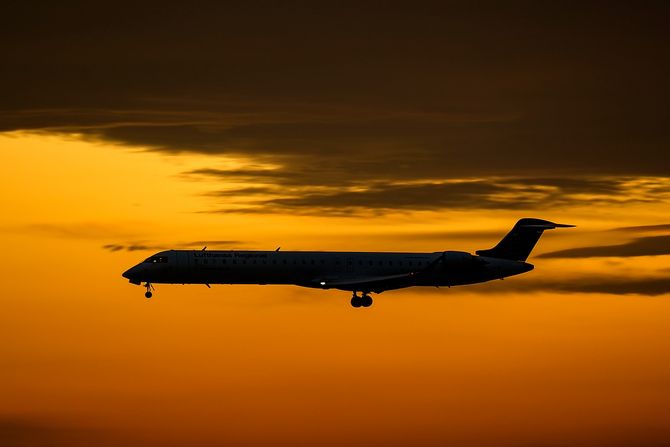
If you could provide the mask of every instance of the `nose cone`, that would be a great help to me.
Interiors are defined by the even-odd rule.
[[[138,286],[141,282],[138,276],[139,272],[139,266],[135,266],[123,272],[122,276],[127,279],[132,283],[134,284],[138,284]]]

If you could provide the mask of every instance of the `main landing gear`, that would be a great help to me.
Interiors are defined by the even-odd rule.
[[[354,291],[351,301],[351,305],[356,308],[363,307],[369,307],[373,304],[373,300],[371,296],[367,292],[363,292],[362,296],[358,296]]]
[[[146,288],[145,297],[148,299],[152,297],[152,290],[156,290],[155,289],[151,283],[147,282],[146,282],[144,286]]]

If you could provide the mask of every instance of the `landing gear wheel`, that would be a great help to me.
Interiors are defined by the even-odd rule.
[[[362,298],[356,295],[353,295],[351,299],[351,304],[354,308],[358,308],[362,306],[363,305],[362,300]]]
[[[146,289],[145,297],[148,299],[152,297],[152,290],[154,290],[154,289],[153,285],[149,282],[146,282],[144,286]]]
[[[361,305],[366,308],[371,306],[373,304],[373,300],[372,297],[366,294],[361,297]]]

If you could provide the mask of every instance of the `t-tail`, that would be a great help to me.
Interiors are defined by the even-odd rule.
[[[497,258],[518,261],[526,261],[544,231],[550,229],[570,227],[574,227],[574,225],[559,224],[540,219],[532,218],[522,218],[517,222],[509,233],[493,248],[484,250],[477,250],[476,254],[481,256]]]

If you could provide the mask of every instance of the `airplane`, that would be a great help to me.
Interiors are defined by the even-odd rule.
[[[205,284],[208,288],[212,284],[292,285],[322,289],[335,289],[352,292],[351,305],[356,308],[372,306],[371,293],[379,294],[385,291],[417,286],[447,287],[480,283],[512,276],[533,270],[534,266],[526,261],[532,250],[545,230],[575,226],[533,218],[521,218],[494,248],[476,251],[475,255],[460,251],[445,251],[429,253],[379,252],[280,251],[280,247],[273,251],[207,250],[171,250],[159,252],[124,272],[122,276],[132,283],[146,288],[145,298],[152,298],[153,284]]]

